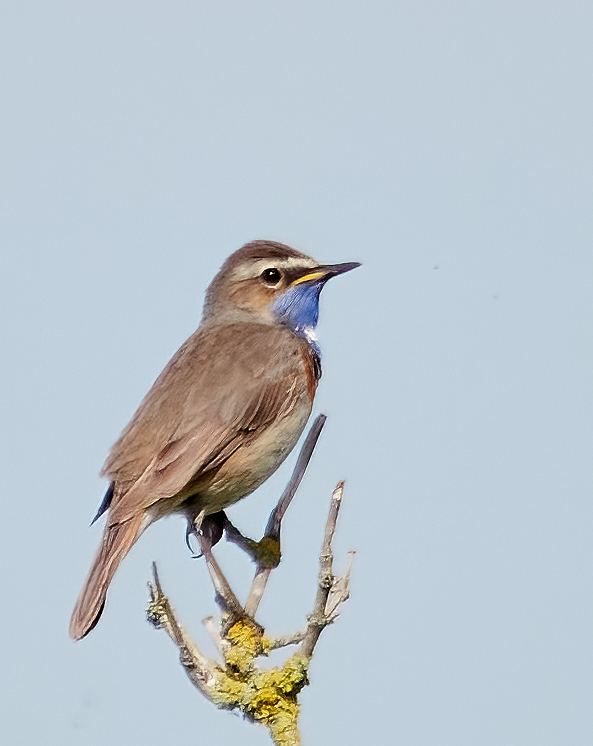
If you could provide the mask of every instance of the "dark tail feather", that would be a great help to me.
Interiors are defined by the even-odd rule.
[[[103,610],[109,585],[119,565],[141,534],[142,515],[119,524],[106,525],[100,546],[78,599],[71,618],[69,632],[72,639],[79,640],[86,636],[95,626],[98,622]]]
[[[93,519],[90,524],[91,526],[108,510],[111,505],[114,496],[115,486],[115,482],[111,482]]]

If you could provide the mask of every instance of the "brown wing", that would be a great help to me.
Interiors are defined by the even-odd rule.
[[[240,447],[279,419],[289,414],[302,396],[312,400],[310,361],[305,342],[284,329],[256,324],[237,324],[198,330],[179,350],[156,381],[110,453],[102,472],[122,488],[110,511],[109,524],[125,521],[160,500],[179,495],[196,474],[217,467]]]

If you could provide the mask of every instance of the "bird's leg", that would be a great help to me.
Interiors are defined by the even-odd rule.
[[[210,515],[204,515],[201,513],[194,519],[188,518],[186,533],[186,544],[196,559],[203,554],[196,554],[190,542],[190,537],[195,535],[197,539],[199,534],[206,538],[211,548],[217,544],[221,539],[227,518],[223,510]]]
[[[212,516],[206,516],[204,511],[200,511],[191,524],[191,534],[195,535],[200,545],[201,554],[204,558],[215,590],[217,602],[226,613],[230,614],[233,619],[243,618],[245,613],[211,551],[213,544],[222,536],[222,526],[218,532],[216,525],[222,521],[221,517],[213,521],[207,520]],[[212,533],[216,539],[212,542]],[[219,514],[224,517],[222,510]]]
[[[270,537],[266,534],[260,541],[256,541],[245,536],[236,528],[229,519],[225,516],[223,527],[227,540],[243,549],[255,563],[259,566],[272,569],[279,565],[281,557],[280,548],[279,533],[277,538]]]

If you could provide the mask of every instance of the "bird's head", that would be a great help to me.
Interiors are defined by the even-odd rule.
[[[207,290],[203,321],[214,324],[248,320],[268,324],[283,324],[297,333],[310,337],[317,323],[320,292],[328,279],[360,266],[357,262],[333,265],[322,265],[312,258],[282,244],[268,241],[255,241],[244,246],[229,257]]]

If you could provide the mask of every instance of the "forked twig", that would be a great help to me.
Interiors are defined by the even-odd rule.
[[[320,555],[320,568],[317,594],[313,612],[309,617],[306,633],[300,649],[301,654],[307,658],[312,658],[313,651],[321,633],[326,626],[331,623],[332,619],[326,612],[326,607],[331,590],[334,586],[332,542],[343,495],[344,482],[340,481],[332,494],[329,513],[326,524],[322,549]]]
[[[263,629],[249,612],[249,602],[256,609],[265,588],[265,580],[256,594],[251,594],[244,612],[205,541],[202,548],[221,610],[220,631],[216,629],[211,616],[205,622],[222,656],[222,662],[213,661],[204,656],[180,625],[170,604],[162,589],[156,567],[153,563],[153,580],[149,585],[151,598],[147,614],[148,620],[156,627],[165,630],[178,649],[181,663],[193,685],[220,709],[239,710],[246,718],[266,726],[275,746],[299,746],[301,742],[298,727],[298,694],[307,683],[309,663],[322,630],[336,619],[340,605],[347,599],[353,552],[346,573],[336,580],[333,575],[332,543],[343,494],[344,483],[340,482],[333,492],[320,555],[320,569],[315,604],[304,631],[273,639],[266,636]],[[279,538],[280,522],[302,478],[326,418],[322,416],[316,420],[306,440],[289,484],[271,515],[265,537]],[[289,645],[299,645],[299,649],[280,666],[264,669],[258,666],[257,659],[274,650]],[[265,577],[266,582],[272,568],[259,565],[252,588]]]

